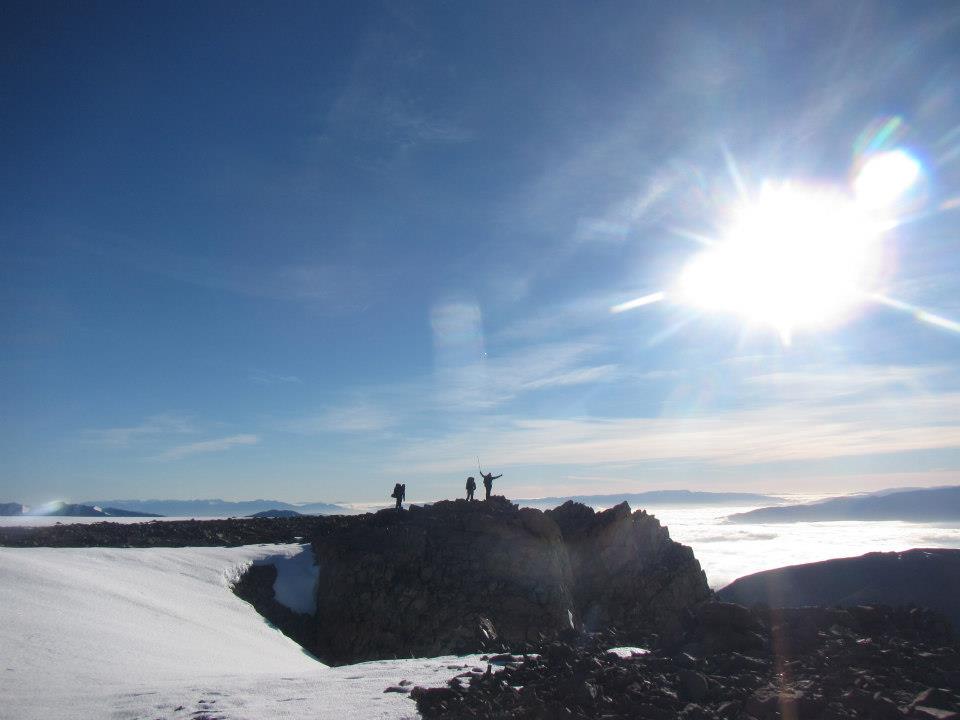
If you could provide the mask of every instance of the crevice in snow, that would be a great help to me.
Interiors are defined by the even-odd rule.
[[[316,638],[316,594],[318,574],[311,545],[305,543],[296,551],[267,555],[234,567],[235,576],[228,578],[231,589],[237,596],[249,603],[263,617],[267,624],[281,632],[299,645],[305,654],[315,660],[319,660]]]

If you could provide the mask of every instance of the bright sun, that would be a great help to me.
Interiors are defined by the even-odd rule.
[[[787,184],[765,184],[757,198],[736,208],[730,226],[719,241],[692,259],[682,274],[674,297],[701,309],[735,313],[755,322],[773,325],[786,343],[795,328],[822,326],[840,319],[859,301],[877,269],[875,245],[882,228],[876,218],[852,198],[840,192]]]
[[[847,319],[858,306],[873,303],[911,314],[917,320],[960,334],[960,323],[886,295],[880,285],[882,235],[909,220],[926,197],[927,180],[921,161],[903,148],[881,151],[868,148],[861,155],[850,185],[816,186],[785,181],[765,183],[758,193],[749,193],[730,157],[727,164],[742,198],[716,240],[689,233],[707,247],[687,262],[674,286],[611,306],[613,314],[668,300],[707,312],[732,313],[751,323],[776,329],[785,345],[790,345],[794,330],[822,328]],[[885,141],[898,123],[890,121],[881,134]]]

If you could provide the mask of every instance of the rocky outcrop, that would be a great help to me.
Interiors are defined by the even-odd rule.
[[[584,505],[568,502],[545,514],[559,526],[569,556],[574,578],[574,596],[586,630],[591,631],[612,627],[642,632],[656,632],[668,638],[678,635],[685,609],[708,598],[710,594],[705,575],[690,548],[671,540],[667,529],[654,517],[641,510],[632,513],[626,502],[599,513]]]
[[[719,598],[746,605],[762,604],[774,607],[827,606],[850,606],[875,603],[890,605],[918,605],[940,611],[950,618],[956,627],[960,629],[960,550],[931,548],[894,552],[875,552],[852,558],[842,558],[781,568],[757,573],[740,578],[718,592]]]
[[[633,514],[625,503],[600,514],[572,502],[549,512],[517,507],[497,495],[488,502],[444,501],[425,508],[414,506],[405,512],[383,511],[313,542],[322,577],[317,606],[318,630],[316,646],[322,649],[325,662],[353,662],[365,659],[511,648],[516,649],[569,632],[602,625],[632,632],[658,631],[667,636],[677,634],[683,611],[710,596],[706,580],[690,549],[673,542],[657,520],[641,511]]]
[[[365,523],[314,540],[314,548],[322,576],[317,602],[318,646],[324,648],[323,659],[329,662],[346,662],[385,657],[431,656],[521,644],[579,626],[579,616],[572,593],[570,565],[558,527],[539,511],[519,508],[496,496],[489,502],[444,501],[425,508],[414,506],[403,512],[387,510],[368,517]]]

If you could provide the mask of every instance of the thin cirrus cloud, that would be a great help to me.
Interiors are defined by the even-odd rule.
[[[250,373],[249,378],[251,382],[262,385],[293,384],[297,384],[302,383],[302,379],[294,375],[285,375],[259,371]]]
[[[238,446],[252,445],[259,443],[259,436],[252,434],[240,434],[222,438],[191,443],[173,447],[154,457],[153,459],[166,461],[177,460],[200,454],[223,452]]]
[[[439,405],[445,409],[475,410],[493,408],[513,400],[524,393],[542,389],[612,381],[618,377],[619,370],[615,364],[590,362],[590,358],[599,353],[602,348],[590,343],[548,343],[498,355],[485,357],[464,365],[440,368],[435,375],[435,396]]]
[[[302,435],[316,435],[326,433],[361,433],[385,430],[395,424],[396,418],[392,413],[377,405],[364,402],[358,402],[328,408],[320,413],[285,422],[280,428],[285,431]]]
[[[684,461],[731,467],[925,451],[960,449],[960,392],[927,393],[923,388],[926,378],[938,372],[936,368],[852,368],[849,373],[829,376],[826,386],[849,391],[811,395],[809,375],[784,373],[747,379],[763,391],[754,407],[711,412],[703,411],[677,416],[618,418],[533,419],[511,416],[489,418],[479,426],[416,442],[399,453],[398,461],[420,472],[449,472],[461,467],[464,457],[472,457],[478,450],[498,457],[501,466],[626,465],[663,461]]]
[[[89,429],[83,432],[83,439],[92,443],[113,447],[126,447],[137,441],[160,437],[171,434],[187,434],[196,432],[192,422],[186,418],[173,415],[161,414],[148,417],[140,423],[136,425],[122,427]]]

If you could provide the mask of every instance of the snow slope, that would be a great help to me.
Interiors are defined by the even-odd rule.
[[[476,657],[372,662],[332,669],[314,660],[230,591],[229,586],[247,564],[278,560],[278,588],[287,604],[301,607],[317,579],[309,551],[299,545],[267,545],[232,548],[72,549],[50,548],[0,548],[0,718],[188,718],[204,711],[210,718],[416,718],[415,704],[403,694],[382,692],[405,679],[424,686],[442,685],[462,668],[479,665]]]

